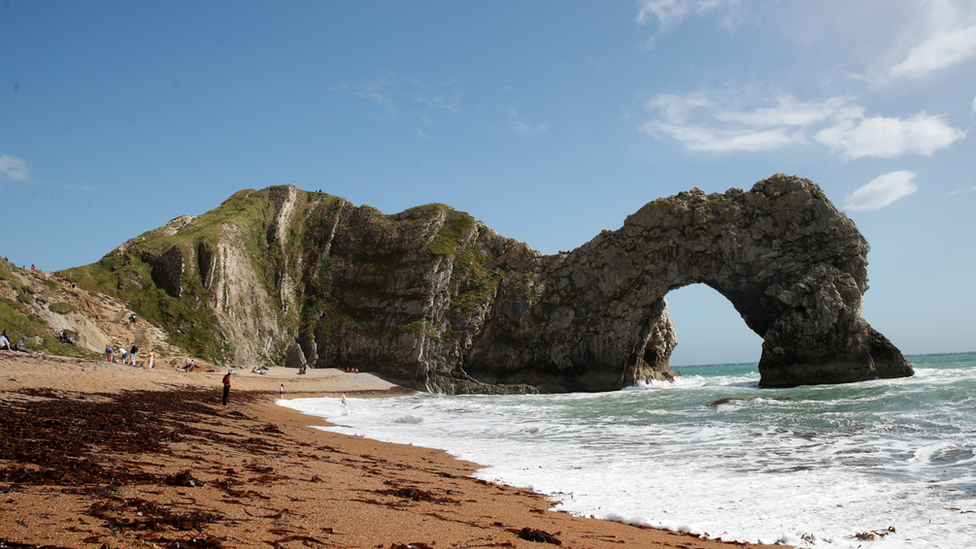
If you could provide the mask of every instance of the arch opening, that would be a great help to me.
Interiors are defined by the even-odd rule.
[[[750,329],[730,301],[717,291],[703,283],[695,283],[670,291],[665,297],[668,303],[668,313],[674,324],[678,342],[670,357],[671,367],[750,362],[758,363],[762,352],[762,338]]]

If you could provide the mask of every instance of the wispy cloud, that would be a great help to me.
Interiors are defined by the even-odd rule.
[[[393,121],[416,114],[420,117],[421,121],[427,124],[432,124],[430,116],[419,109],[426,107],[455,113],[460,111],[463,94],[449,88],[455,83],[452,79],[438,86],[428,85],[415,78],[402,78],[393,71],[387,70],[381,77],[356,83],[342,83],[332,88],[333,89],[345,91],[356,97],[375,103],[383,112],[376,117],[383,119]],[[408,108],[401,108],[399,104],[407,104]]]
[[[924,75],[929,72],[951,66],[961,62],[976,54],[976,24],[968,27],[948,31],[929,38],[912,49],[904,60],[892,68],[892,74],[897,77],[901,76],[916,77]]]
[[[924,111],[910,118],[865,117],[863,107],[850,107],[838,113],[836,124],[819,131],[815,136],[816,140],[828,146],[833,152],[841,154],[849,158],[870,157],[883,158],[893,158],[912,153],[931,156],[936,150],[947,147],[957,140],[965,138],[966,132],[952,127],[940,117],[928,115]]]
[[[416,79],[410,79],[409,83],[414,86],[410,97],[415,101],[425,104],[431,107],[448,110],[452,112],[459,112],[462,96],[460,92],[445,92],[444,89],[428,85]],[[449,81],[448,84],[453,83],[453,81]]]
[[[68,184],[63,187],[67,190],[79,191],[88,192],[96,192],[100,190],[98,186],[84,185],[80,185],[82,186],[72,184]]]
[[[948,196],[952,196],[963,193],[976,191],[976,187],[971,187],[973,188],[955,190],[949,193]]]
[[[499,109],[507,116],[507,124],[518,133],[522,135],[538,135],[544,133],[547,127],[547,123],[543,122],[535,125],[530,125],[522,120],[519,113],[519,104],[512,105],[499,105]]]
[[[924,76],[931,72],[956,65],[976,55],[976,14],[968,2],[958,5],[948,0],[932,0],[920,3],[920,7],[928,13],[924,32],[919,33],[910,41],[911,45],[903,59],[891,68],[891,76],[898,77],[916,78]]]
[[[726,152],[735,151],[753,152],[778,149],[787,145],[809,143],[808,132],[815,132],[814,139],[847,158],[872,157],[892,158],[911,153],[928,155],[966,136],[966,132],[952,127],[941,118],[922,113],[909,118],[866,117],[864,107],[852,104],[854,98],[846,96],[800,101],[788,94],[749,102],[733,93],[698,92],[689,95],[661,94],[644,102],[653,117],[640,126],[641,130],[658,138],[667,137],[677,140],[690,150]],[[739,106],[744,103],[759,103],[756,107],[743,109]]]
[[[29,169],[26,162],[14,156],[2,153],[0,153],[0,178],[3,178],[18,181],[28,180]]]
[[[335,89],[346,91],[355,96],[375,103],[382,108],[383,114],[379,117],[394,120],[400,115],[393,97],[399,93],[399,87],[395,80],[395,73],[387,70],[387,76],[354,84],[346,83],[339,84]]]
[[[535,126],[531,126],[521,121],[513,121],[512,126],[517,132],[523,135],[537,135],[545,132],[547,124],[543,122]]]
[[[657,32],[646,42],[645,47],[651,47],[661,34],[674,31],[687,18],[693,16],[702,16],[716,12],[722,13],[720,24],[730,32],[734,32],[742,20],[741,5],[741,0],[640,0],[637,6],[639,10],[635,19],[640,25],[646,25],[656,21],[657,25]]]
[[[430,138],[423,130],[419,129],[417,129],[417,133],[418,137],[425,139],[429,139]]]
[[[877,210],[887,206],[900,199],[917,191],[919,187],[912,181],[917,173],[903,170],[882,175],[856,190],[847,197],[844,209],[850,211],[868,211]]]
[[[641,130],[657,137],[666,136],[677,140],[690,150],[713,151],[757,151],[777,149],[790,144],[807,142],[802,129],[828,119],[850,101],[849,97],[841,96],[820,101],[800,102],[788,94],[759,102],[773,105],[744,110],[735,106],[741,101],[727,94],[708,92],[698,92],[686,96],[662,94],[645,102],[645,107],[658,116],[641,125]]]

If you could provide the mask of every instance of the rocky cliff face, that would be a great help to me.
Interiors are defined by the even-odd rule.
[[[289,186],[239,192],[219,208],[197,218],[182,218],[130,241],[93,266],[74,270],[73,279],[110,280],[121,297],[138,290],[133,309],[175,325],[185,344],[210,353],[211,358],[237,364],[307,360],[312,367],[355,367],[422,390],[448,392],[599,391],[617,389],[643,380],[672,378],[667,361],[677,342],[664,297],[670,290],[694,283],[706,283],[730,300],[751,329],[764,338],[760,369],[763,386],[832,383],[910,375],[912,370],[899,351],[860,317],[862,293],[867,289],[867,245],[852,222],[830,204],[818,186],[799,178],[776,175],[747,192],[737,189],[707,196],[698,189],[646,204],[616,231],[607,231],[570,253],[544,257],[526,245],[500,236],[467,214],[442,205],[429,205],[390,215],[322,193],[307,193]]]
[[[509,315],[497,315],[487,322],[480,339],[467,356],[467,372],[476,377],[505,382],[519,381],[554,389],[613,389],[656,374],[667,375],[667,360],[676,342],[663,297],[671,290],[693,283],[705,283],[729,299],[748,326],[764,339],[760,368],[762,387],[841,382],[912,375],[912,368],[897,349],[860,317],[862,293],[867,290],[867,244],[854,225],[828,201],[819,187],[801,178],[779,175],[757,183],[749,193],[735,188],[723,194],[706,195],[697,189],[647,204],[616,231],[606,231],[571,253],[540,259],[534,278],[534,299],[514,299],[504,292],[494,309],[519,312]]]

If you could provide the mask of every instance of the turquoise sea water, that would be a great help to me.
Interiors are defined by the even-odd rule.
[[[352,400],[345,408],[334,399],[297,399],[283,404],[343,425],[336,431],[383,440],[438,448],[486,466],[478,474],[479,478],[531,488],[551,496],[557,508],[587,516],[691,532],[727,540],[781,542],[804,547],[971,547],[976,533],[976,353],[909,356],[917,371],[913,378],[785,389],[759,389],[756,363],[684,367],[677,383],[656,383],[611,393],[519,396],[448,396],[423,394],[387,399]],[[732,399],[721,405],[707,406],[718,399]]]

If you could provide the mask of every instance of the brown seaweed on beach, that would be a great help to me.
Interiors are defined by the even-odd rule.
[[[188,469],[169,475],[158,474],[158,465],[146,461],[147,457],[173,455],[169,445],[186,439],[205,438],[229,446],[246,446],[249,442],[210,432],[204,433],[192,425],[195,418],[213,414],[213,409],[202,402],[211,396],[202,391],[164,392],[139,391],[94,394],[83,400],[70,393],[39,389],[24,389],[17,392],[24,400],[9,401],[5,408],[5,421],[0,424],[0,459],[10,464],[0,470],[0,481],[10,482],[6,491],[22,491],[21,486],[61,486],[67,494],[92,496],[99,498],[89,505],[86,514],[98,518],[110,532],[140,531],[157,533],[165,529],[201,532],[209,523],[227,520],[220,514],[186,507],[186,503],[165,505],[138,498],[122,498],[114,494],[124,486],[155,486],[196,487],[202,484]],[[222,546],[219,540],[196,535],[185,539],[154,538],[159,546],[212,548]],[[86,543],[96,543],[101,539],[93,534]],[[141,461],[131,456],[143,456]],[[145,492],[160,493],[158,489]]]
[[[401,487],[393,483],[386,482],[395,486],[391,489],[381,490],[374,491],[384,495],[417,501],[421,501],[442,504],[446,503],[457,504],[460,502],[452,498],[444,497],[438,497],[431,492],[411,487]]]
[[[64,547],[49,545],[43,545],[24,543],[13,542],[4,540],[0,540],[0,549],[70,549]]]
[[[561,546],[562,542],[552,534],[534,528],[524,527],[525,528],[519,529],[508,528],[507,531],[514,533],[522,539],[529,541],[547,543]]]
[[[283,544],[292,541],[302,541],[305,546],[311,543],[322,545],[326,544],[327,542],[318,539],[310,536],[300,535],[290,535],[277,540],[267,541],[264,542],[276,548],[281,548]]]

